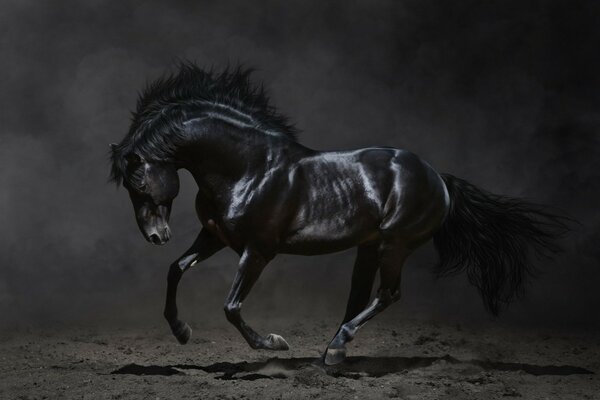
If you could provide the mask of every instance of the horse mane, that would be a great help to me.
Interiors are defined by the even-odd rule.
[[[182,61],[177,66],[177,72],[162,76],[147,85],[138,97],[136,109],[132,114],[132,120],[129,131],[121,143],[113,148],[111,157],[112,165],[110,179],[118,184],[126,177],[126,156],[134,152],[148,160],[163,162],[172,161],[173,155],[178,146],[187,139],[183,129],[183,111],[196,110],[211,106],[213,113],[221,111],[231,120],[231,114],[260,131],[283,136],[295,141],[297,130],[289,121],[287,117],[281,114],[270,104],[270,100],[262,84],[253,84],[249,79],[254,70],[243,66],[227,67],[219,73],[211,69],[206,70],[189,61]]]

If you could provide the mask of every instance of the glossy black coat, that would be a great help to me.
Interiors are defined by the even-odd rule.
[[[203,227],[192,246],[169,268],[165,316],[178,340],[185,344],[191,336],[190,326],[178,319],[175,293],[183,272],[226,246],[240,254],[239,268],[225,303],[225,315],[253,348],[283,350],[289,347],[280,335],[261,336],[246,324],[241,316],[241,305],[268,262],[278,253],[314,255],[358,247],[350,293],[343,322],[325,353],[324,362],[333,364],[344,360],[346,346],[362,325],[398,299],[402,266],[413,250],[432,237],[441,259],[435,269],[438,276],[466,271],[470,282],[477,287],[487,309],[495,315],[518,294],[535,270],[528,254],[553,254],[561,248],[554,242],[567,228],[565,219],[541,206],[515,198],[495,195],[450,174],[439,174],[417,156],[404,150],[380,147],[346,151],[322,152],[309,149],[297,143],[293,126],[273,108],[265,91],[249,82],[250,70],[238,68],[217,73],[203,70],[192,63],[181,63],[176,74],[156,79],[140,96],[128,134],[119,145],[113,145],[111,178],[128,189],[140,231],[153,244],[164,244],[172,236],[168,224],[172,202],[179,190],[178,168],[190,170],[198,185],[196,210]],[[380,274],[380,285],[374,300],[369,304],[372,288],[377,270]]]
[[[227,245],[240,255],[240,267],[225,304],[225,314],[253,348],[284,350],[289,346],[281,336],[273,334],[263,337],[250,328],[240,316],[241,304],[267,263],[278,253],[309,255],[322,254],[358,247],[351,292],[344,321],[325,353],[325,363],[334,364],[345,358],[345,345],[364,323],[399,298],[400,272],[405,259],[418,246],[429,239],[441,225],[449,206],[449,197],[443,180],[427,163],[408,151],[392,148],[378,147],[347,151],[322,152],[307,148],[285,136],[267,133],[204,114],[191,115],[183,124],[188,142],[177,149],[174,163],[148,161],[138,154],[131,154],[127,160],[131,176],[126,182],[140,229],[146,239],[155,244],[164,244],[171,236],[168,219],[173,198],[177,195],[179,186],[177,169],[184,168],[190,171],[199,186],[195,207],[203,228],[192,247],[170,268],[165,315],[180,343],[188,342],[191,332],[190,326],[178,319],[176,301],[177,286],[183,272]],[[375,300],[368,305],[376,270],[381,274],[381,284]]]
[[[449,203],[443,180],[429,165],[410,152],[391,148],[369,148],[352,151],[318,152],[282,137],[266,137],[261,133],[237,131],[222,123],[200,119],[189,120],[185,125],[197,139],[194,144],[180,152],[180,167],[188,169],[194,177],[199,187],[196,203],[197,211],[202,224],[240,254],[250,244],[268,260],[278,253],[286,253],[307,255],[328,253],[376,241],[388,240],[401,243],[410,250],[430,237],[432,232],[440,226]]]

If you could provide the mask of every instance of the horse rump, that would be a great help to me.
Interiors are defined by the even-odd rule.
[[[494,194],[481,189],[466,181],[448,174],[441,174],[450,195],[450,207],[442,227],[434,234],[433,241],[441,259],[434,271],[438,277],[452,275],[466,270],[470,283],[477,287],[483,299],[486,309],[495,315],[521,293],[527,281],[537,273],[536,268],[533,263],[532,256],[544,258],[561,251],[561,247],[555,241],[568,231],[569,218],[551,212],[547,207],[527,202],[523,200]]]

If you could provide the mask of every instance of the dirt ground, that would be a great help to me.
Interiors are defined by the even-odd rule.
[[[375,321],[366,326],[349,346],[349,357],[343,365],[325,368],[318,359],[331,334],[331,321],[253,321],[252,325],[262,332],[283,334],[292,348],[286,352],[252,351],[232,327],[196,327],[190,343],[180,346],[164,326],[131,329],[85,328],[3,333],[0,346],[0,399],[49,399],[62,398],[85,399],[287,399],[317,398],[330,399],[502,399],[516,397],[527,399],[600,399],[600,335],[592,332],[572,334],[509,328],[496,325],[472,327],[403,319],[395,322],[382,324]]]

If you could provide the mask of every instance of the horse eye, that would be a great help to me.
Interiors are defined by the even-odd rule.
[[[145,192],[147,188],[147,185],[146,184],[142,184],[139,188],[139,189],[141,192]]]

